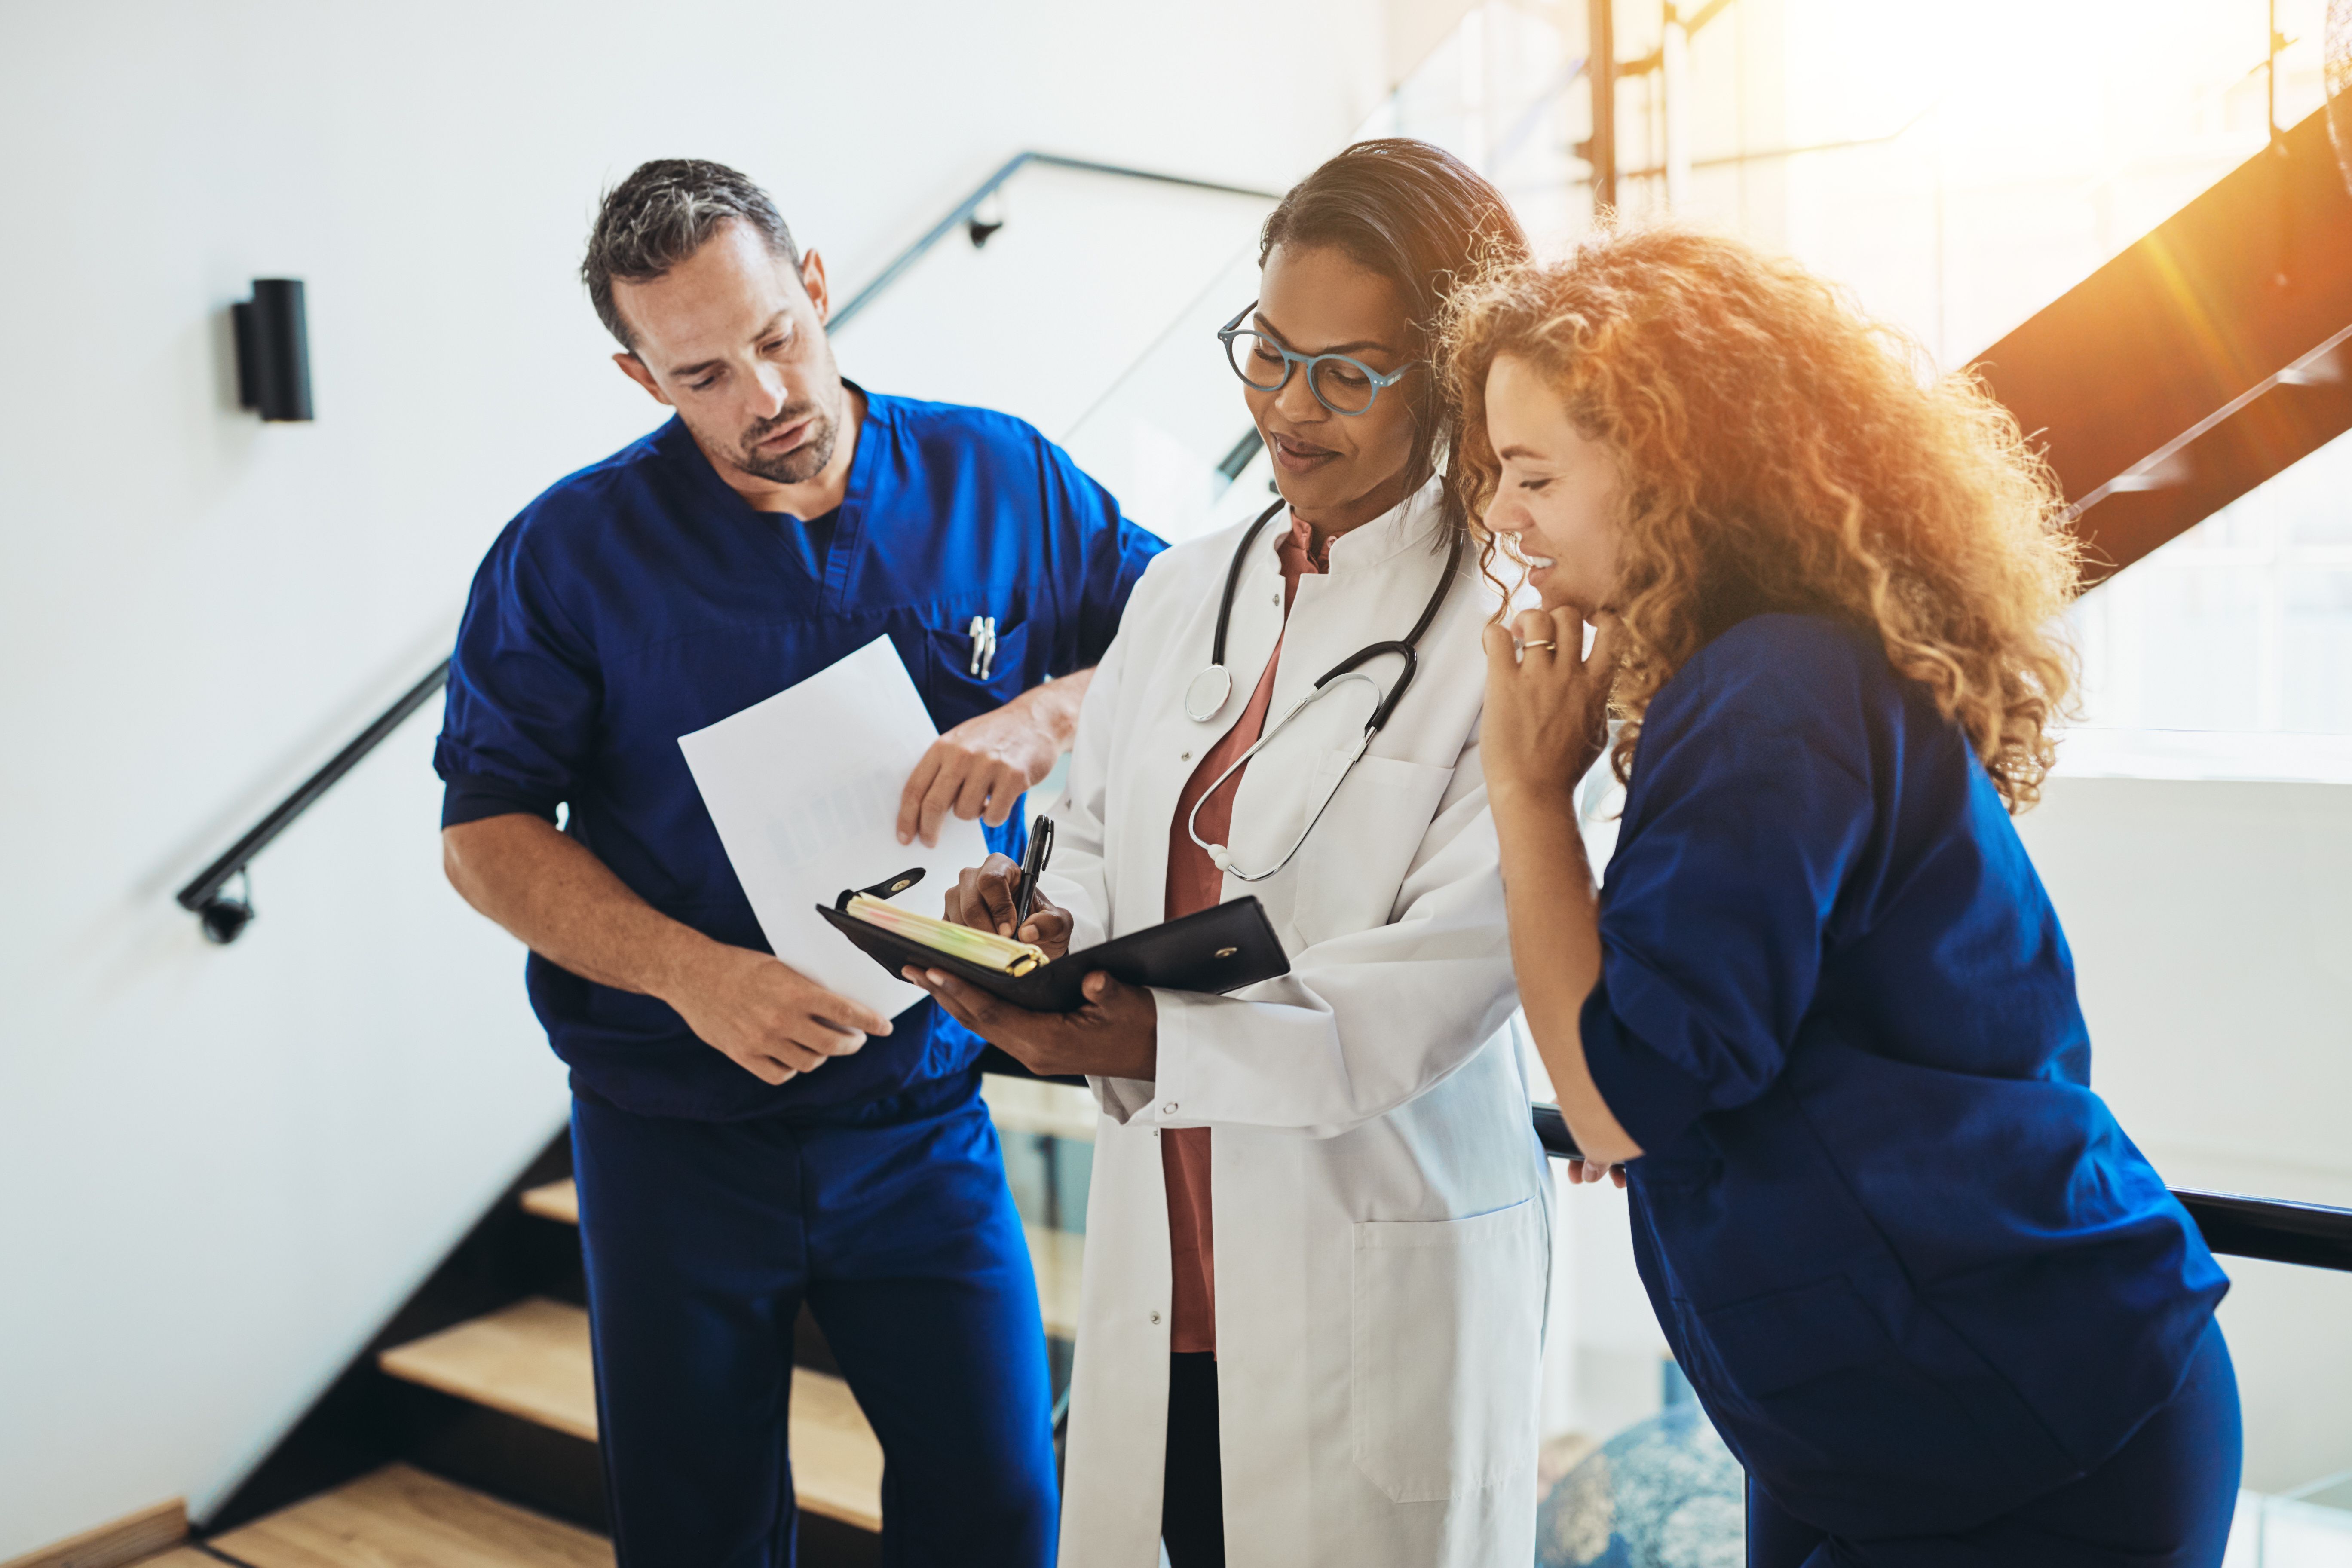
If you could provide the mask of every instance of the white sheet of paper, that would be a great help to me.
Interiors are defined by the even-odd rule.
[[[898,843],[897,817],[904,784],[938,733],[892,643],[884,636],[782,692],[677,740],[734,869],[776,957],[833,991],[892,1017],[924,998],[924,992],[891,975],[821,919],[814,906],[918,865],[928,873],[918,888],[899,896],[923,913],[936,913],[961,869],[979,864],[988,852],[979,824],[950,816],[940,825],[938,847]]]

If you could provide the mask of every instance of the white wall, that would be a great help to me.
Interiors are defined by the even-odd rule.
[[[9,889],[0,935],[0,1559],[173,1493],[215,1504],[561,1120],[565,1090],[520,997],[519,949],[463,909],[439,880],[428,710],[258,864],[259,921],[234,949],[208,949],[168,893],[441,650],[474,563],[501,522],[546,483],[648,428],[657,413],[617,375],[572,272],[597,190],[646,156],[694,153],[737,163],[772,186],[801,237],[852,287],[1000,160],[1024,145],[1279,186],[1343,141],[1382,86],[1383,10],[1368,0],[1118,7],[1052,0],[832,6],[747,4],[329,6],[155,1],[0,11],[0,178],[11,208],[0,268],[14,371],[0,388],[1,857]],[[256,274],[308,279],[319,423],[266,428],[234,410],[224,310]],[[976,393],[976,352],[951,332],[913,353],[882,306],[844,339],[845,368],[888,364],[887,391]],[[1280,93],[1235,102],[1234,58],[1279,61]],[[1113,339],[1147,342],[1174,296],[1125,318]],[[1108,271],[1067,279],[1075,309],[1123,284]]]

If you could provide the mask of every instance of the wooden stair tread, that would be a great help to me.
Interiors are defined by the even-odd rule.
[[[881,1529],[882,1449],[845,1381],[805,1368],[794,1368],[790,1402],[790,1449],[793,1484],[798,1505],[805,1510],[876,1532]]]
[[[250,1568],[613,1568],[615,1553],[605,1539],[399,1464],[394,1464],[215,1538],[208,1544]]]
[[[135,1568],[224,1568],[221,1559],[192,1547],[176,1547],[159,1555],[139,1558]]]
[[[383,1352],[378,1361],[385,1373],[592,1442],[598,1436],[588,1316],[580,1307],[543,1299],[531,1299]],[[881,1448],[845,1382],[800,1367],[793,1372],[789,1437],[796,1493],[803,1509],[870,1531],[880,1529]]]
[[[1035,1277],[1045,1326],[1048,1334],[1066,1339],[1075,1338],[1078,1316],[1084,1240],[1081,1236],[1024,1224]],[[558,1223],[578,1224],[578,1201],[575,1183],[569,1178],[526,1190],[520,1196],[521,1206],[530,1213]]]
[[[520,1205],[527,1213],[559,1223],[578,1225],[579,1208],[576,1184],[573,1179],[565,1178],[528,1189],[520,1195]]]
[[[535,1297],[380,1353],[379,1365],[389,1374],[460,1397],[591,1442],[597,1438],[597,1426],[588,1319],[584,1309]]]

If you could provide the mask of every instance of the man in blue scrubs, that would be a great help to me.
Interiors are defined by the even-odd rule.
[[[932,837],[946,812],[984,819],[992,848],[1020,854],[1018,800],[1068,744],[1083,689],[1157,541],[1030,426],[992,412],[873,395],[841,380],[824,331],[829,297],[820,258],[799,253],[770,198],[738,173],[677,159],[644,165],[604,199],[583,272],[624,371],[677,415],[653,434],[556,484],[507,526],[478,574],[454,658],[436,766],[446,783],[444,858],[460,893],[529,945],[528,991],[556,1051],[569,1065],[608,1500],[623,1564],[767,1567],[792,1562],[795,1511],[785,1438],[794,1320],[805,1301],[884,1446],[885,1559],[895,1563],[1044,1564],[1052,1559],[1055,1508],[1045,1346],[1029,1261],[978,1088],[978,1041],[926,1003],[886,1021],[772,957],[676,742],[888,635],[943,733],[900,800],[900,838]]]

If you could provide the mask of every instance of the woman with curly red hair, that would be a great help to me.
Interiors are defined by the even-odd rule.
[[[1909,346],[1798,268],[1728,238],[1659,227],[1604,233],[1562,263],[1510,268],[1454,302],[1448,374],[1462,416],[1457,464],[1489,531],[1528,563],[1544,607],[1492,628],[1482,746],[1507,888],[1514,961],[1528,1018],[1591,1177],[1611,1167],[1630,1189],[1637,1258],[1663,1329],[1717,1427],[1749,1471],[1749,1562],[1759,1567],[2219,1563],[2235,1497],[2241,1442],[2234,1378],[2212,1311],[2228,1284],[2181,1206],[2088,1087],[2089,1045],[2061,926],[2008,817],[2037,799],[2071,672],[2052,625],[2077,584],[2055,493],[2007,416],[1968,379],[1922,375]],[[1571,794],[1605,746],[1628,793],[1604,888],[1595,892]]]

